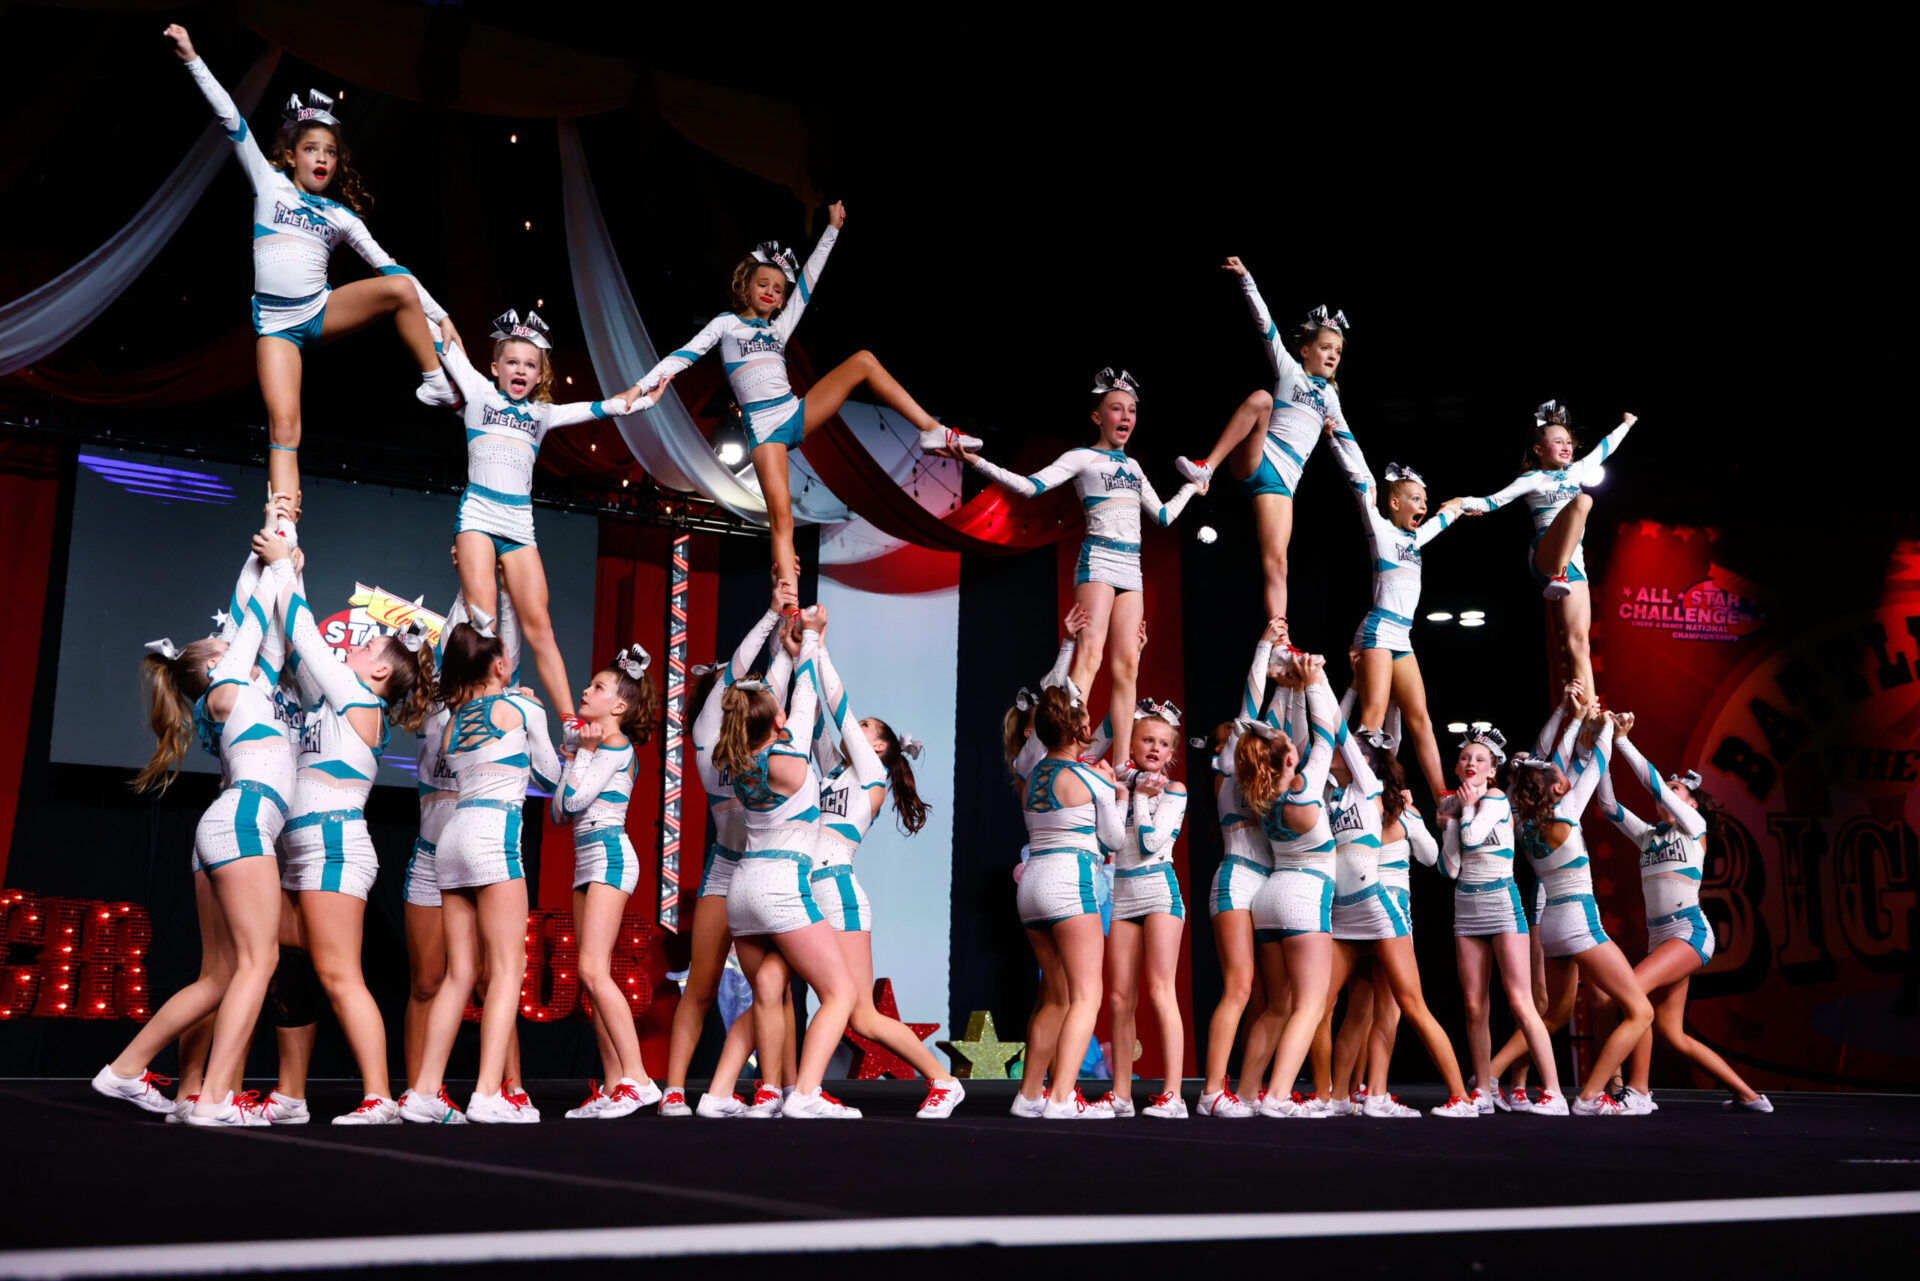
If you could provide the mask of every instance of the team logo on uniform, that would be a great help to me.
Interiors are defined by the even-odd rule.
[[[532,415],[526,411],[510,407],[498,407],[487,405],[483,407],[482,428],[494,426],[504,426],[525,434],[531,430]]]
[[[755,331],[754,335],[740,340],[739,347],[743,356],[766,354],[781,355],[784,350],[784,340],[770,332],[762,331]]]
[[[1295,383],[1289,401],[1295,405],[1310,405],[1320,410],[1325,410],[1325,400],[1319,389],[1311,384],[1303,381]]]
[[[1125,467],[1120,467],[1105,475],[1105,489],[1110,492],[1124,490],[1139,494],[1142,490],[1142,479]]]
[[[1657,836],[1641,854],[1640,865],[1644,868],[1668,864],[1684,864],[1688,862],[1688,855],[1683,834],[1671,831]]]
[[[276,201],[273,221],[276,226],[283,226],[316,235],[324,235],[329,225],[323,216],[310,212],[304,208],[292,207],[280,202]]]
[[[848,804],[849,790],[844,788],[837,788],[822,797],[818,805],[822,813],[844,818],[848,812]]]
[[[1347,805],[1334,810],[1330,826],[1332,831],[1337,833],[1363,830],[1365,826],[1357,805]]]
[[[1404,564],[1415,567],[1422,565],[1422,553],[1420,548],[1410,540],[1399,545],[1396,549],[1397,554],[1396,558]]]

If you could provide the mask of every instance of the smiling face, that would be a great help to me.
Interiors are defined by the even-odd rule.
[[[1092,413],[1092,419],[1100,434],[1102,447],[1119,450],[1124,449],[1137,424],[1137,402],[1134,396],[1124,391],[1110,391],[1104,395]]]
[[[1300,347],[1298,353],[1301,365],[1306,373],[1331,380],[1335,375],[1343,354],[1344,338],[1338,330],[1323,328],[1316,331],[1312,339]]]
[[[1130,752],[1134,765],[1145,771],[1164,774],[1174,755],[1175,739],[1174,729],[1165,721],[1158,718],[1149,718],[1135,722]]]
[[[1400,528],[1410,530],[1419,525],[1426,517],[1428,500],[1425,487],[1417,482],[1409,480],[1394,482],[1389,488],[1387,505],[1389,520]]]
[[[610,670],[603,670],[594,676],[587,687],[580,692],[576,711],[582,720],[602,722],[617,727],[619,720],[628,710],[627,702],[619,697],[617,676]]]
[[[292,166],[290,171],[297,186],[310,193],[322,194],[339,168],[339,143],[332,129],[322,126],[314,126],[306,129],[294,140],[290,150]]]
[[[544,367],[544,352],[532,343],[524,340],[508,340],[497,347],[491,370],[498,389],[512,400],[523,400],[539,385]]]
[[[1563,470],[1571,464],[1574,454],[1574,441],[1570,431],[1565,426],[1549,425],[1540,434],[1532,448],[1542,470]]]
[[[1469,743],[1460,749],[1456,764],[1456,776],[1462,784],[1470,780],[1476,780],[1491,788],[1495,771],[1495,763],[1491,752],[1483,743]]]
[[[750,279],[747,294],[748,305],[756,317],[764,319],[770,317],[783,306],[787,296],[788,282],[783,271],[777,267],[764,265],[755,269]]]

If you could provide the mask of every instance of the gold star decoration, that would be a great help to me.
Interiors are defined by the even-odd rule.
[[[1026,1043],[1019,1041],[1003,1041],[998,1038],[991,1013],[987,1011],[975,1011],[970,1015],[965,1039],[948,1042],[936,1042],[937,1047],[947,1052],[955,1076],[971,1080],[1008,1079],[1007,1065],[1024,1053]]]

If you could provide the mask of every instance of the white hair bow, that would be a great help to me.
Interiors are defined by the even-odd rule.
[[[643,647],[637,642],[627,649],[620,651],[615,657],[614,664],[631,679],[638,681],[650,667],[651,657]]]
[[[1278,729],[1267,722],[1242,716],[1235,719],[1235,724],[1243,734],[1252,733],[1270,742],[1275,741],[1281,736]]]
[[[484,610],[470,606],[468,623],[479,636],[488,639],[495,639],[495,617]]]
[[[1169,702],[1160,703],[1150,698],[1143,698],[1138,700],[1132,719],[1137,721],[1157,716],[1165,720],[1175,729],[1179,726],[1181,713],[1177,706]]]
[[[1342,310],[1329,314],[1327,306],[1323,304],[1308,312],[1307,323],[1314,328],[1330,328],[1344,335],[1349,330],[1349,324]]]
[[[1534,756],[1531,752],[1521,751],[1513,756],[1513,765],[1520,767],[1524,767],[1543,771],[1556,768],[1551,760]]]
[[[925,746],[923,742],[910,733],[904,733],[899,738],[899,750],[908,757],[918,760]]]
[[[1536,427],[1544,426],[1555,420],[1565,421],[1566,410],[1558,403],[1557,399],[1552,399],[1537,406],[1535,413],[1535,419]]]
[[[1038,697],[1028,688],[1023,685],[1017,693],[1014,701],[1017,709],[1022,712],[1031,711],[1037,705]]]
[[[796,281],[799,268],[799,261],[793,250],[780,247],[777,241],[763,242],[753,249],[751,255],[753,259],[763,264],[776,266],[781,269],[789,283]]]
[[[1697,791],[1705,781],[1697,771],[1690,769],[1683,774],[1670,775],[1667,780],[1669,784],[1684,786],[1690,791]]]
[[[416,616],[395,632],[394,637],[408,652],[417,654],[430,635],[429,630],[424,620]]]
[[[1462,749],[1476,743],[1486,747],[1497,763],[1504,763],[1507,758],[1504,735],[1496,728],[1468,729],[1458,746]]]
[[[721,669],[722,664],[715,662],[694,664],[688,668],[688,672],[691,677],[697,679]]]
[[[1123,391],[1133,396],[1137,400],[1139,396],[1139,385],[1130,373],[1123,369],[1116,375],[1112,367],[1104,367],[1095,377],[1092,392],[1102,394],[1113,391]]]
[[[1070,696],[1070,705],[1076,709],[1082,707],[1084,695],[1075,682],[1069,677],[1065,682],[1065,686]]]
[[[769,691],[771,687],[765,680],[750,676],[733,682],[732,688],[753,692]]]
[[[551,344],[548,337],[549,325],[532,310],[522,322],[516,310],[510,309],[494,319],[494,329],[490,336],[497,340],[517,339],[530,342],[541,350],[551,350]]]
[[[293,122],[317,121],[324,124],[337,126],[338,122],[330,110],[334,104],[334,98],[318,91],[309,89],[307,104],[303,106],[299,95],[295,93],[288,100],[283,110],[284,119]]]
[[[1390,483],[1406,480],[1425,486],[1424,478],[1413,468],[1389,461],[1385,470],[1385,479]]]
[[[163,638],[158,640],[147,642],[144,647],[146,652],[159,655],[171,663],[179,658],[180,652],[170,638]]]

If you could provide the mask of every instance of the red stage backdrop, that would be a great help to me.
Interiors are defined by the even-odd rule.
[[[1597,648],[1607,656],[1603,688],[1609,706],[1638,714],[1634,741],[1663,774],[1696,768],[1729,820],[1724,839],[1710,846],[1701,905],[1717,936],[1717,954],[1692,983],[1689,1025],[1760,1087],[1911,1089],[1920,1083],[1920,977],[1912,949],[1920,875],[1915,833],[1920,732],[1920,545],[1896,546],[1879,601],[1835,601],[1833,612],[1788,626],[1772,615],[1767,587],[1741,579],[1713,561],[1717,532],[1641,522],[1622,526],[1594,601]],[[1645,932],[1634,849],[1593,814],[1587,827],[1603,850],[1594,867],[1608,927],[1634,957],[1644,952]],[[1621,802],[1646,817],[1653,805],[1637,783],[1619,778]],[[1657,1051],[1656,1070],[1674,1065]]]

